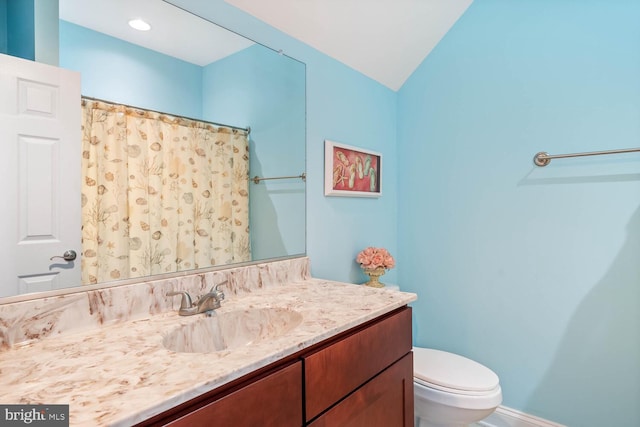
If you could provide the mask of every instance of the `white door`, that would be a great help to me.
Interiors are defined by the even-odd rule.
[[[80,83],[79,73],[10,56],[0,54],[0,176],[2,184],[0,215],[2,235],[0,239],[0,297],[80,285],[81,218],[80,195],[81,138]],[[75,251],[77,257],[73,260],[51,257],[63,255],[66,251]]]

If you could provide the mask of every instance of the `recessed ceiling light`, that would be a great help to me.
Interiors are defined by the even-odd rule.
[[[131,27],[137,30],[142,31],[147,31],[151,29],[151,27],[148,23],[141,19],[133,19],[128,22],[128,23]]]

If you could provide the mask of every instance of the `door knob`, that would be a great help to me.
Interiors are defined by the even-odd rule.
[[[73,250],[66,250],[62,256],[54,256],[50,258],[50,260],[54,260],[56,258],[60,258],[66,261],[72,261],[76,259],[77,255],[75,251]]]

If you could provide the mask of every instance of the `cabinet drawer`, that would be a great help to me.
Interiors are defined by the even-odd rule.
[[[299,427],[303,424],[302,405],[302,369],[301,362],[297,362],[250,384],[220,399],[206,405],[166,425],[174,427],[221,426],[248,427],[260,426],[285,427]]]
[[[306,420],[309,421],[350,393],[383,370],[411,351],[412,342],[411,331],[411,308],[407,307],[331,345],[303,358],[304,364],[306,407]]]
[[[312,422],[309,427],[331,427],[335,426],[348,427],[370,427],[374,426],[395,427],[412,427],[414,422],[413,375],[413,360],[411,352],[391,366]]]

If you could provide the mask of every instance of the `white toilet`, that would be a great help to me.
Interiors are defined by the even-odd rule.
[[[493,412],[502,401],[502,395],[498,376],[490,369],[472,360],[455,354],[432,349],[413,347],[414,365],[414,397],[415,427],[458,427],[465,426],[485,418]]]

